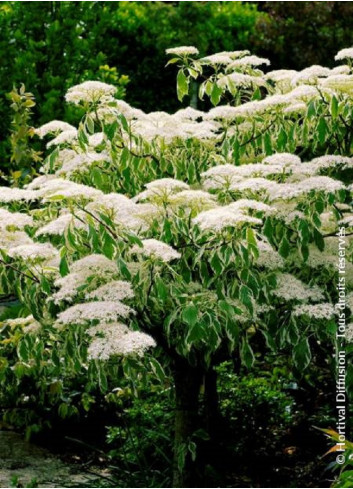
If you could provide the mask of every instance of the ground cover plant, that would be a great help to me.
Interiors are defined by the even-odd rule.
[[[65,99],[84,114],[78,128],[58,119],[33,130],[28,126],[33,97],[23,86],[10,94],[16,115],[11,147],[25,152],[27,158],[41,158],[29,146],[29,135],[47,140],[47,151],[38,175],[25,177],[23,187],[0,187],[0,264],[2,293],[12,305],[4,311],[1,326],[0,400],[6,423],[24,428],[28,436],[49,426],[59,416],[65,419],[83,418],[93,412],[104,417],[111,406],[123,412],[128,403],[135,436],[111,425],[107,437],[118,460],[123,448],[131,453],[129,469],[144,466],[150,486],[198,487],[211,477],[217,483],[212,464],[218,449],[229,450],[219,438],[221,424],[230,420],[230,430],[239,426],[240,409],[230,401],[236,395],[240,405],[252,404],[254,415],[244,419],[261,440],[261,426],[267,423],[284,431],[293,419],[293,399],[281,388],[305,384],[314,395],[334,386],[336,365],[338,278],[338,228],[345,228],[345,265],[347,364],[347,388],[352,386],[353,294],[352,129],[353,47],[337,53],[335,69],[315,65],[298,72],[291,70],[270,71],[270,61],[243,50],[217,53],[202,58],[193,45],[167,49],[168,64],[177,67],[177,96],[181,102],[197,85],[199,98],[209,100],[214,107],[205,113],[188,106],[172,114],[161,112],[144,113],[116,97],[116,87],[100,81],[88,81],[68,89]],[[150,418],[149,436],[160,449],[155,456],[166,471],[154,471],[148,448],[136,449],[133,440],[140,439],[139,424]],[[232,452],[248,453],[251,445],[244,432]],[[260,364],[265,374],[252,378],[245,373]],[[160,419],[164,430],[159,434],[153,417]],[[330,424],[333,412],[322,413]],[[145,452],[145,460],[131,461]],[[158,406],[153,393],[160,395]]]

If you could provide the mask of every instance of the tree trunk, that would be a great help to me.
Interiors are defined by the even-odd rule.
[[[202,372],[199,370],[190,366],[187,362],[176,362],[174,375],[176,404],[175,425],[174,454],[173,487],[197,487],[197,481],[198,477],[196,464],[192,459],[191,453],[187,448],[193,434],[200,427],[199,412],[199,397],[202,378]],[[185,454],[184,461],[182,454]]]
[[[219,410],[219,403],[217,387],[217,372],[211,367],[205,374],[205,382],[204,384],[205,388],[204,399],[205,421],[205,428],[210,437],[211,442],[215,442],[218,434],[220,433],[218,428],[220,415]]]

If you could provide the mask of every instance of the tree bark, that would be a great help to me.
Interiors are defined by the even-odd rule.
[[[202,378],[202,373],[199,369],[191,367],[186,361],[176,362],[174,374],[176,407],[175,422],[174,457],[173,487],[197,487],[198,474],[197,471],[197,465],[192,459],[190,451],[186,450],[194,432],[200,427],[199,410],[199,401],[200,389]],[[184,463],[179,467],[181,459],[181,453],[185,453]]]
[[[205,382],[204,384],[205,388],[204,399],[205,421],[205,428],[210,437],[210,441],[214,442],[219,432],[218,428],[220,415],[219,410],[219,401],[217,387],[217,372],[211,367],[205,374]]]

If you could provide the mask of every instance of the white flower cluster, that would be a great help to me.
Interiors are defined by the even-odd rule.
[[[22,326],[24,334],[33,334],[39,332],[41,328],[41,324],[36,320],[34,319],[33,315],[30,315],[26,317],[21,317],[13,319],[7,319],[2,322],[7,325],[11,328],[18,326]]]
[[[136,331],[131,331],[127,326],[122,323],[111,323],[107,324],[101,324],[97,326],[89,328],[87,332],[93,338],[88,349],[88,359],[108,360],[111,356],[120,355],[124,356],[132,354],[143,355],[147,349],[157,346],[152,337],[144,333]]]
[[[204,231],[220,231],[225,228],[229,227],[234,228],[239,228],[245,225],[261,225],[263,220],[253,217],[241,212],[241,210],[232,208],[232,204],[214,209],[213,209],[199,213],[193,220],[193,224],[199,226],[200,229]]]
[[[60,133],[65,131],[69,131],[76,130],[76,128],[69,124],[65,122],[57,120],[50,121],[52,122],[47,123],[36,129],[35,128],[35,133],[41,138],[42,138],[49,134],[55,134]]]
[[[0,208],[0,229],[2,230],[7,229],[11,227],[12,228],[21,230],[27,226],[33,226],[34,224],[33,218],[29,215],[24,213],[16,212],[10,212],[6,209]]]
[[[17,247],[21,245],[31,245],[35,242],[23,231],[10,231],[2,228],[0,235],[0,249],[6,251],[12,248]]]
[[[71,226],[76,229],[84,229],[88,226],[82,221],[83,217],[82,212],[76,213],[82,217],[82,219],[75,218],[71,213],[66,210],[62,210],[61,215],[57,218],[48,222],[48,223],[42,226],[36,231],[35,236],[56,235],[60,236],[64,234],[69,227]]]
[[[87,81],[78,85],[71,87],[68,91],[65,97],[66,101],[77,105],[81,102],[91,103],[95,103],[99,102],[103,99],[111,100],[118,89],[112,85],[97,81]]]
[[[294,307],[292,312],[293,316],[299,317],[302,316],[307,316],[313,319],[320,319],[318,320],[325,319],[323,320],[331,319],[336,313],[334,306],[330,303],[321,303],[316,305],[308,304],[301,304]]]
[[[163,178],[151,182],[145,185],[146,190],[135,196],[133,200],[135,202],[147,201],[156,202],[167,201],[170,196],[175,193],[182,190],[189,190],[189,185],[181,181],[170,178]]]
[[[134,297],[134,293],[130,282],[118,280],[109,282],[86,294],[85,296],[87,300],[97,300],[116,301],[120,301],[126,299],[130,299]]]
[[[93,254],[85,257],[72,263],[69,274],[63,277],[59,277],[53,284],[60,289],[52,295],[54,303],[58,304],[62,301],[72,302],[79,292],[82,287],[85,286],[90,278],[95,279],[90,283],[91,289],[97,282],[97,280],[106,282],[114,277],[118,271],[116,263],[103,255]]]
[[[341,50],[336,54],[335,59],[337,61],[347,59],[352,59],[353,57],[353,49],[352,47],[350,48],[345,48]]]
[[[144,256],[157,259],[167,263],[173,260],[178,259],[181,257],[180,253],[178,252],[170,246],[163,242],[155,239],[146,239],[142,241],[142,248],[138,245],[134,245],[131,251],[134,254],[144,255]]]
[[[117,301],[96,301],[92,302],[88,302],[74,305],[65,310],[58,315],[55,325],[58,327],[62,325],[79,324],[86,324],[95,321],[109,322],[117,319],[117,317],[126,318],[134,312],[129,306]]]
[[[286,273],[277,274],[276,281],[277,279],[277,287],[272,292],[273,295],[286,301],[305,301],[310,300],[314,302],[319,301],[323,299],[323,294],[321,290],[316,286],[311,287],[301,281],[294,276],[290,274]]]
[[[261,267],[272,270],[281,269],[284,267],[284,261],[277,251],[273,249],[269,243],[265,241],[258,241],[257,246],[259,251],[259,255],[256,261],[256,264]]]
[[[49,243],[33,243],[27,244],[23,244],[9,248],[7,252],[9,256],[16,259],[20,259],[28,261],[39,261],[51,259],[58,256],[58,250],[53,246]]]
[[[182,46],[178,47],[166,49],[166,54],[168,54],[180,56],[187,56],[198,55],[199,53],[198,49],[196,47],[192,46]]]

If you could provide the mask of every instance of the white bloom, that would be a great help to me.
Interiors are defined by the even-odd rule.
[[[179,206],[197,210],[202,210],[202,209],[215,207],[216,203],[215,201],[215,197],[209,193],[201,190],[185,190],[175,194],[170,197],[169,201],[171,205]]]
[[[33,243],[29,244],[25,244],[12,247],[7,251],[8,255],[14,258],[18,258],[31,261],[34,260],[42,260],[52,258],[58,254],[58,250],[49,243]]]
[[[6,209],[0,208],[0,229],[5,229],[11,227],[18,229],[22,229],[26,226],[33,226],[34,222],[32,217],[26,214],[18,212],[10,212]]]
[[[271,270],[280,269],[284,267],[284,261],[277,251],[273,249],[269,243],[265,241],[257,241],[257,245],[259,252],[259,256],[256,261],[257,265]]]
[[[218,120],[233,121],[237,116],[238,118],[240,114],[239,107],[234,107],[227,105],[222,105],[213,108],[207,113],[205,115],[205,119],[208,120]]]
[[[55,138],[49,142],[48,141],[47,147],[48,149],[53,146],[57,146],[63,144],[69,144],[76,140],[77,138],[77,133],[78,135],[77,129],[73,128],[75,129],[66,130],[62,132]]]
[[[345,338],[348,343],[353,343],[353,322],[348,324],[347,323],[345,334]]]
[[[65,231],[69,228],[71,224],[77,229],[82,229],[86,227],[86,225],[78,219],[74,217],[71,213],[63,213],[63,214],[41,227],[36,231],[35,236],[48,235],[60,235],[58,236],[64,235]]]
[[[245,191],[249,191],[251,193],[256,193],[260,192],[271,193],[280,185],[275,182],[268,180],[264,178],[250,178],[245,180],[238,183],[233,183],[230,188],[232,190],[241,192]]]
[[[297,71],[293,70],[282,69],[278,70],[274,70],[267,73],[264,76],[265,79],[275,81],[281,81],[284,79],[292,79],[297,73]]]
[[[340,60],[349,59],[353,58],[353,48],[345,48],[341,50],[336,54],[335,59],[336,61]]]
[[[345,92],[351,93],[353,89],[353,75],[339,74],[337,75],[333,75],[321,81],[321,86],[327,88],[340,91]]]
[[[228,65],[233,62],[232,58],[226,54],[220,53],[215,53],[217,54],[210,55],[200,59],[199,61],[204,64],[215,66],[213,65]]]
[[[353,313],[353,292],[351,292],[346,295],[346,303],[349,308],[350,308],[352,313]]]
[[[46,182],[36,191],[36,195],[42,198],[44,202],[52,200],[65,199],[73,199],[82,198],[90,200],[104,194],[101,191],[89,186],[84,185],[60,178],[56,178]]]
[[[59,133],[65,131],[71,131],[76,130],[76,128],[69,124],[65,122],[56,120],[54,120],[48,123],[47,123],[36,129],[35,128],[35,133],[41,138],[45,137],[48,134],[54,134]]]
[[[89,136],[89,146],[93,147],[93,148],[100,145],[101,144],[105,141],[105,136],[103,132],[100,132],[96,133],[92,134],[94,135]]]
[[[118,280],[116,281],[109,282],[86,294],[85,298],[88,300],[97,300],[114,301],[118,301],[126,299],[130,299],[134,297],[134,293],[130,282]]]
[[[253,210],[259,212],[263,212],[267,215],[276,212],[276,209],[262,202],[256,200],[246,199],[240,199],[232,203],[227,206],[229,209],[240,210]]]
[[[64,174],[69,175],[76,171],[81,172],[87,172],[94,163],[110,161],[110,158],[108,154],[103,152],[102,153],[90,152],[78,154],[74,157],[63,163],[62,167],[55,173],[58,175]]]
[[[231,91],[233,87],[243,87],[260,86],[266,84],[263,78],[259,76],[253,76],[236,72],[231,74],[220,77],[218,81],[217,80],[217,85],[223,88],[226,88]]]
[[[270,61],[268,59],[255,56],[256,55],[248,55],[250,56],[245,56],[232,62],[228,67],[229,69],[241,67],[246,66],[255,66],[266,65],[270,65]]]
[[[114,261],[109,259],[105,256],[101,254],[92,254],[84,257],[74,262],[70,266],[70,271],[75,272],[81,272],[84,270],[88,270],[92,272],[103,274],[109,272],[117,272],[117,266]]]
[[[296,74],[292,79],[292,85],[295,86],[301,83],[316,83],[319,77],[326,77],[330,75],[332,71],[328,68],[317,65],[313,65]]]
[[[25,186],[26,190],[38,190],[39,188],[50,180],[52,180],[56,178],[56,176],[54,175],[49,175],[45,174],[37,177],[32,180],[29,184]]]
[[[302,301],[311,300],[315,302],[323,299],[323,294],[321,290],[316,286],[311,287],[301,281],[291,274],[286,273],[284,274],[278,274],[276,278],[277,280],[277,288],[272,291],[272,294],[287,301]]]
[[[83,102],[93,103],[98,102],[105,98],[112,99],[117,90],[115,86],[111,85],[98,81],[87,81],[78,85],[71,87],[68,91],[65,97],[66,101],[76,104]]]
[[[173,117],[182,121],[185,120],[189,120],[194,121],[204,116],[204,113],[191,107],[189,107],[181,109],[174,114]]]
[[[292,166],[296,166],[301,164],[301,160],[300,157],[290,153],[275,153],[275,154],[268,156],[265,157],[262,161],[262,163],[266,165],[270,164],[271,165]]]
[[[139,202],[149,200],[157,202],[167,200],[170,195],[178,191],[185,190],[189,190],[189,185],[181,181],[175,179],[169,178],[163,178],[150,182],[144,186],[148,189],[142,192],[134,197],[132,200],[135,202]]]
[[[32,239],[23,231],[13,231],[3,230],[0,234],[0,249],[7,250],[10,248],[16,247],[20,245],[28,245],[34,243]]]
[[[71,324],[84,324],[88,322],[94,321],[109,322],[117,319],[117,317],[127,318],[133,311],[130,307],[118,301],[95,301],[81,304],[77,304],[70,307],[58,315],[55,325],[56,326]]]
[[[320,191],[328,193],[334,193],[345,188],[344,184],[341,182],[325,176],[319,176],[315,177],[312,177],[302,180],[297,184],[277,184],[277,186],[273,188],[270,196],[271,200],[282,199],[286,200],[298,197],[309,192],[314,191],[318,192]]]
[[[235,210],[227,206],[222,207],[202,212],[193,219],[193,224],[198,225],[203,230],[221,231],[223,228],[228,227],[238,228],[244,225],[258,225],[262,224],[262,220],[257,218],[252,217],[243,213],[239,210]]]
[[[324,252],[321,252],[316,246],[310,245],[309,248],[309,256],[305,264],[314,269],[322,267],[329,269],[336,269],[338,265],[338,261],[337,256],[330,253],[326,246]],[[339,248],[336,242],[337,249]]]
[[[292,314],[295,316],[307,316],[314,319],[323,319],[327,320],[335,316],[335,309],[333,305],[329,303],[321,303],[316,305],[302,304],[298,305],[293,308]]]
[[[19,201],[23,200],[26,201],[32,201],[37,199],[39,197],[35,191],[31,190],[15,188],[5,187],[0,187],[0,202],[7,203]]]
[[[127,326],[121,323],[110,323],[89,328],[87,332],[93,339],[88,349],[88,358],[93,359],[108,360],[111,356],[118,355],[124,355],[134,354],[141,355],[149,348],[156,346],[156,344],[152,337],[141,332],[129,330]]]
[[[170,190],[174,191],[181,190],[186,190],[189,188],[188,184],[178,180],[170,178],[161,178],[163,179],[158,179],[148,183],[144,186],[149,190],[154,189]]]
[[[337,74],[348,74],[352,71],[351,70],[350,66],[346,65],[340,65],[330,70],[332,75]]]
[[[288,102],[294,102],[298,100],[302,100],[307,101],[309,100],[320,96],[319,91],[314,86],[310,85],[299,85],[290,92],[286,94],[285,95],[287,99]]]
[[[182,46],[178,47],[166,49],[166,54],[170,54],[180,56],[187,56],[198,55],[199,53],[198,49],[196,47],[192,46]]]
[[[33,315],[30,315],[26,317],[21,317],[13,319],[8,319],[4,320],[5,324],[11,327],[20,326],[23,328],[23,332],[26,334],[32,334],[38,332],[41,328],[41,324],[37,321],[34,319]]]
[[[175,250],[170,246],[165,243],[155,239],[146,239],[142,241],[142,247],[137,245],[133,246],[131,252],[144,255],[148,257],[158,258],[164,262],[169,262],[173,260],[181,257],[180,253]]]
[[[54,285],[60,289],[51,296],[55,304],[59,304],[63,300],[70,302],[76,297],[79,292],[80,288],[86,285],[94,288],[97,287],[97,279],[99,285],[102,280],[107,281],[111,280],[118,271],[116,263],[103,255],[96,254],[92,254],[74,262],[70,266],[70,273],[63,277],[58,277],[54,283]],[[90,279],[89,285],[88,283],[88,279]]]
[[[291,104],[283,109],[283,113],[285,114],[289,114],[300,113],[306,112],[307,108],[307,105],[303,102],[299,102]]]
[[[351,214],[344,217],[344,218],[339,221],[340,226],[341,225],[344,225],[348,227],[353,227],[353,215]]]
[[[319,169],[323,169],[332,168],[338,167],[340,170],[345,169],[353,168],[353,158],[351,157],[336,155],[326,155],[319,157],[312,160],[311,163],[313,166],[317,166]]]

